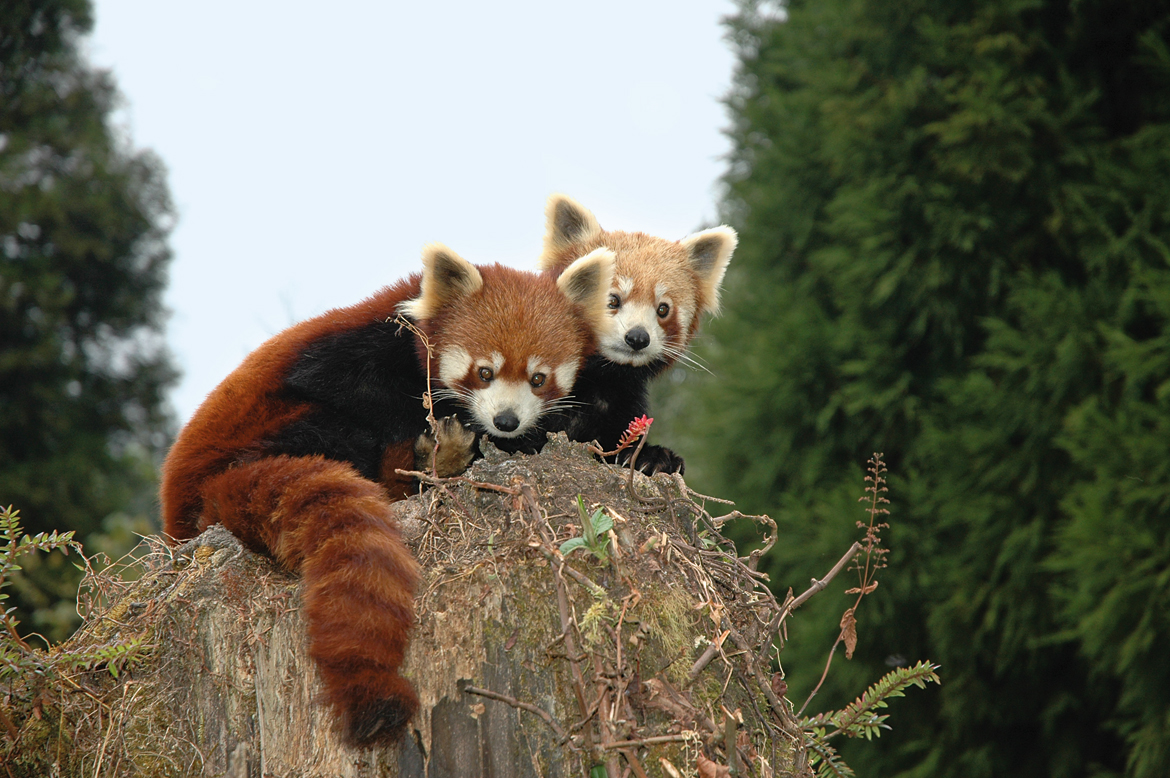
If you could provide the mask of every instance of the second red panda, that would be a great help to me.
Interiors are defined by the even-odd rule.
[[[546,208],[546,230],[540,268],[554,275],[563,271],[575,258],[603,247],[614,252],[614,271],[607,303],[608,314],[596,327],[597,354],[589,358],[579,376],[573,392],[576,406],[545,421],[546,430],[565,430],[571,439],[583,441],[597,440],[605,451],[614,449],[630,421],[648,412],[648,383],[684,356],[704,314],[718,312],[720,285],[737,242],[736,232],[726,225],[703,230],[674,241],[638,232],[604,231],[592,213],[566,195],[551,195]],[[683,458],[663,446],[644,446],[636,464],[644,472],[683,472]]]
[[[422,397],[427,388],[428,353],[423,342],[395,320],[399,313],[411,319],[432,345],[435,417],[453,414],[476,430],[500,440],[516,440],[537,430],[540,419],[568,393],[592,344],[592,332],[603,317],[612,270],[612,252],[593,251],[553,278],[497,266],[474,266],[438,244],[424,252],[424,270],[351,307],[333,310],[287,329],[258,348],[210,394],[179,435],[162,468],[161,500],[166,533],[180,540],[220,522],[248,547],[301,574],[311,654],[320,672],[325,694],[350,742],[360,747],[394,740],[401,732],[419,704],[414,689],[399,673],[414,620],[413,595],[419,572],[390,515],[389,503],[413,491],[413,482],[394,471],[414,469],[416,439],[428,429]]]

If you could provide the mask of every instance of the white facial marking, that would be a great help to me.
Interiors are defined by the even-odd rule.
[[[546,376],[551,372],[549,367],[538,356],[531,356],[528,361],[527,368],[530,379],[535,373],[544,373]]]
[[[439,378],[445,384],[450,386],[466,377],[472,365],[472,356],[464,349],[458,346],[445,349],[440,353],[439,366]]]
[[[624,276],[616,276],[614,281],[620,297],[624,298],[628,296],[632,293],[634,286],[634,279]]]
[[[567,393],[571,391],[579,366],[577,362],[568,362],[559,365],[554,368],[553,373],[558,387],[562,392]]]
[[[663,282],[659,282],[659,283],[655,285],[655,297],[660,301],[665,296],[668,289],[669,288],[667,284]]]
[[[469,406],[475,420],[491,435],[504,438],[510,438],[522,435],[534,427],[541,414],[543,403],[541,399],[535,395],[527,381],[523,382],[497,379],[483,388],[472,390]],[[515,430],[507,431],[499,429],[495,424],[495,418],[509,410],[517,417],[519,424]]]
[[[685,338],[694,315],[693,309],[681,305],[675,308],[675,313],[678,323],[678,330],[684,335],[681,337]]]
[[[644,365],[661,356],[665,342],[665,338],[656,313],[656,305],[649,305],[642,303],[627,303],[606,320],[605,331],[598,334],[598,350],[609,360],[616,363],[638,366]],[[625,340],[626,334],[640,325],[649,335],[650,342],[647,346],[639,350],[632,349]]]
[[[505,360],[503,356],[498,352],[492,352],[488,359],[481,358],[475,361],[475,366],[477,370],[484,368],[492,370],[493,376],[498,375],[504,364]]]

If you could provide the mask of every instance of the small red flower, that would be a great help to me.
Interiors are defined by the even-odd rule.
[[[630,446],[639,438],[647,434],[654,419],[644,415],[631,421],[627,429],[620,438],[618,448],[615,450],[620,451]]]

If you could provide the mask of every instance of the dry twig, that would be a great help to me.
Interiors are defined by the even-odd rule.
[[[525,710],[538,716],[552,729],[559,742],[564,743],[570,737],[548,712],[531,703],[524,702],[500,693],[472,686],[467,686],[462,690],[466,693],[476,695],[503,702],[515,708]]]

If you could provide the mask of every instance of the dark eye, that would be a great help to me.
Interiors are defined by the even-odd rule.
[[[493,380],[494,377],[494,373],[492,369],[488,367],[480,367],[478,373],[480,379],[485,382],[489,382]]]
[[[607,306],[610,309],[615,310],[621,307],[621,301],[618,295],[614,294],[610,294],[608,299]]]
[[[546,380],[546,375],[542,373],[534,373],[530,380],[531,387],[538,388],[543,386]]]
[[[657,315],[661,318],[666,318],[670,312],[670,308],[669,304],[665,303],[661,303],[657,309]]]

